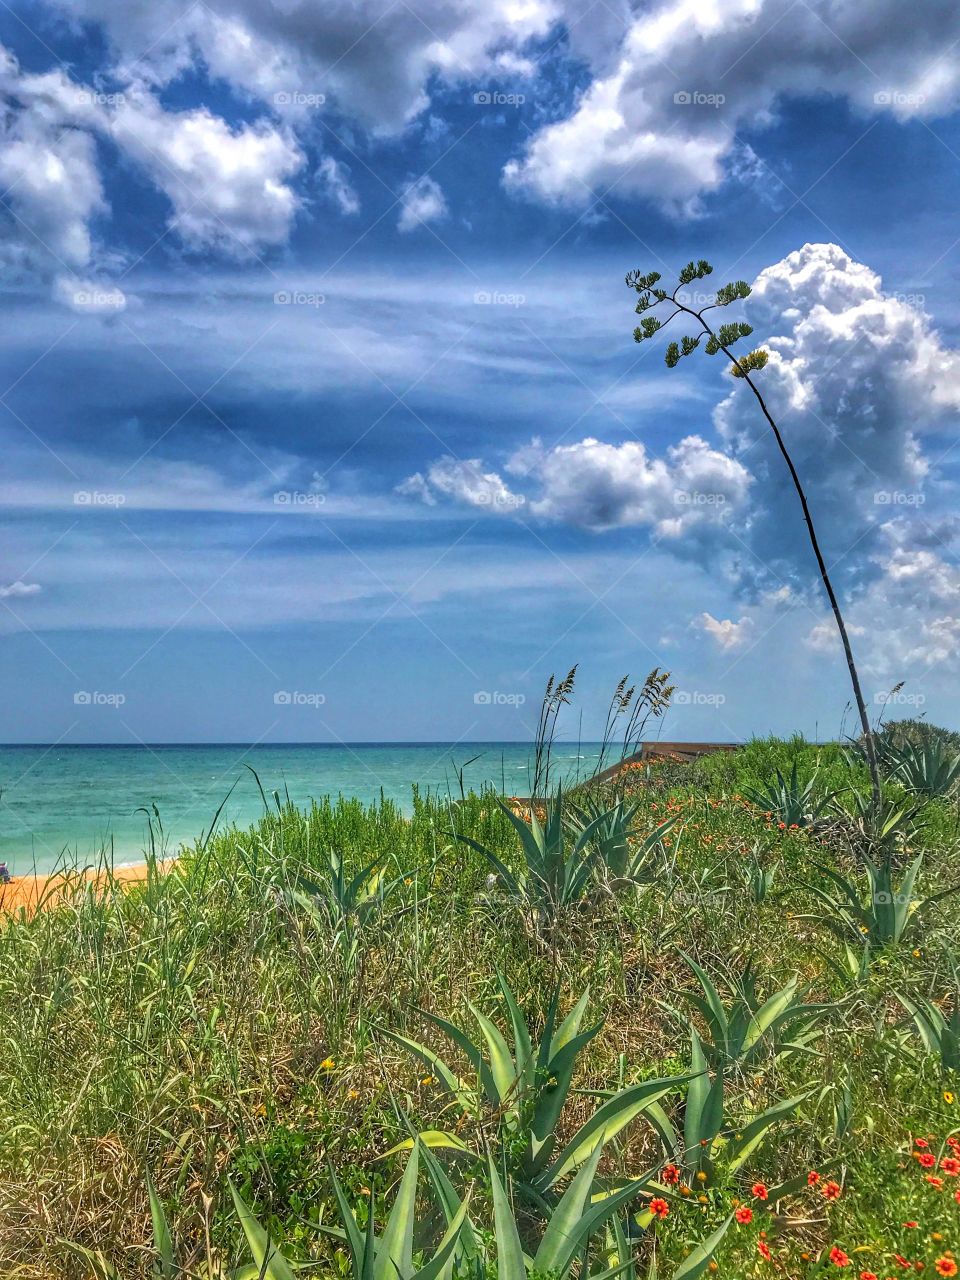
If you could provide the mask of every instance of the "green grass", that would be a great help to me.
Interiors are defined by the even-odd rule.
[[[833,1273],[828,1251],[836,1245],[854,1259],[845,1274],[900,1275],[894,1251],[927,1266],[960,1246],[960,1178],[947,1175],[937,1191],[911,1154],[916,1136],[929,1136],[935,1154],[960,1125],[960,1083],[945,1079],[915,1034],[894,992],[940,1000],[952,989],[960,898],[947,898],[926,917],[921,935],[851,975],[842,943],[812,920],[817,861],[856,875],[855,853],[843,822],[815,832],[781,831],[741,797],[798,761],[804,779],[816,768],[825,790],[865,787],[866,771],[850,768],[838,746],[769,739],[692,766],[660,767],[642,793],[640,831],[650,830],[669,812],[681,813],[655,883],[593,894],[547,929],[487,882],[489,863],[452,833],[469,836],[515,867],[518,841],[492,795],[471,795],[458,806],[418,798],[409,822],[390,803],[322,802],[307,812],[276,806],[253,830],[223,832],[138,888],[98,897],[80,887],[54,911],[7,920],[0,930],[0,1274],[30,1277],[148,1276],[153,1260],[147,1175],[158,1190],[187,1276],[212,1249],[228,1266],[249,1259],[228,1187],[231,1181],[289,1259],[316,1262],[323,1277],[348,1274],[343,1247],[317,1229],[337,1222],[328,1161],[364,1223],[371,1208],[380,1228],[404,1160],[383,1154],[409,1135],[404,1116],[419,1130],[451,1127],[460,1113],[384,1028],[428,1043],[467,1073],[466,1063],[418,1009],[473,1029],[467,999],[498,1021],[506,1016],[496,974],[502,972],[532,1027],[539,1028],[556,983],[564,1012],[589,985],[586,1025],[606,1021],[580,1058],[560,1134],[572,1134],[598,1104],[596,1093],[687,1069],[690,1026],[669,1012],[698,987],[680,952],[695,958],[721,990],[751,960],[767,994],[799,975],[808,1000],[833,1002],[813,1051],[763,1056],[728,1077],[729,1105],[741,1117],[796,1094],[808,1096],[739,1169],[731,1171],[722,1154],[686,1195],[669,1187],[669,1216],[650,1225],[636,1205],[634,1250],[642,1273],[668,1278],[740,1201],[754,1207],[753,1222],[731,1226],[715,1251],[716,1275],[731,1277]],[[386,878],[398,882],[380,909],[346,930],[305,909],[290,891],[316,875],[333,849],[356,871],[382,857]],[[491,1231],[490,1177],[481,1157],[497,1120],[481,1107],[457,1131],[478,1158],[442,1158],[482,1234]],[[960,880],[955,800],[931,800],[915,851],[927,851],[917,896]],[[609,1145],[599,1171],[605,1179],[641,1177],[665,1162],[651,1125],[641,1118]],[[779,867],[772,891],[758,904],[745,887],[744,868],[752,857]],[[798,1177],[804,1185],[782,1199],[775,1220],[750,1193],[755,1182],[776,1186]],[[811,1168],[844,1188],[835,1202],[805,1184]],[[684,1088],[663,1102],[671,1121],[682,1126]]]

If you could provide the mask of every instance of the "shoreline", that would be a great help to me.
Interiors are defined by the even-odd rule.
[[[114,865],[112,870],[91,867],[83,871],[63,871],[13,876],[9,884],[0,884],[0,915],[12,914],[21,907],[30,912],[51,907],[59,902],[65,889],[71,889],[80,881],[96,884],[104,880],[125,885],[141,884],[148,877],[148,863],[144,861],[132,861]],[[175,864],[176,858],[156,862],[157,871],[165,872]]]

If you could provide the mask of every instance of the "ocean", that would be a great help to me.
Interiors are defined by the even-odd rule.
[[[259,777],[268,798],[274,789],[301,806],[326,795],[352,797],[371,803],[382,794],[409,813],[413,786],[446,797],[459,795],[459,770],[467,790],[490,785],[509,794],[529,794],[533,752],[532,744],[518,743],[361,744],[54,746],[0,746],[0,857],[15,875],[46,871],[62,863],[84,865],[110,849],[116,863],[139,860],[147,846],[147,810],[157,806],[172,854],[183,843],[189,844],[207,830],[226,794],[230,792],[219,825],[246,827],[263,815],[263,804],[251,767]],[[556,774],[568,782],[589,776],[597,762],[600,744],[554,744]]]

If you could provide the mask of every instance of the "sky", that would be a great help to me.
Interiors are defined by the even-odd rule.
[[[685,262],[707,258],[715,269],[683,296],[701,306],[727,281],[749,281],[753,294],[721,317],[747,321],[770,360],[756,378],[796,460],[846,614],[871,713],[960,724],[956,671],[960,621],[957,496],[960,348],[960,10],[953,1],[917,0],[907,21],[894,0],[592,0],[151,0],[13,1],[0,7],[0,263],[5,321],[0,353],[0,738],[7,742],[482,741],[531,738],[546,677],[579,664],[578,695],[564,732],[595,737],[618,678],[666,667],[678,689],[665,736],[729,741],[772,732],[831,736],[853,729],[847,673],[789,477],[750,390],[702,347],[670,370],[662,334],[638,345],[627,270],[657,271],[671,290]]]

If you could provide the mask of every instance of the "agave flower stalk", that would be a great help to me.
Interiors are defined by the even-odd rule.
[[[869,764],[874,804],[879,806],[881,791],[873,735],[848,632],[821,548],[804,488],[780,430],[751,374],[762,369],[768,363],[768,353],[760,348],[738,358],[730,349],[733,344],[752,333],[752,327],[744,322],[725,323],[715,330],[704,317],[707,312],[747,298],[752,290],[745,281],[732,282],[718,289],[714,301],[698,310],[685,304],[677,296],[680,288],[712,273],[712,265],[702,259],[688,264],[679,273],[678,284],[671,293],[657,286],[661,274],[632,271],[626,275],[626,284],[640,296],[635,310],[644,317],[633,333],[637,343],[647,340],[681,314],[690,317],[701,331],[693,336],[684,336],[680,344],[671,341],[666,350],[666,365],[672,368],[695,350],[706,336],[705,351],[711,356],[721,350],[731,362],[731,373],[746,382],[771,430],[798,497],[808,536],[840,636],[862,728],[864,744]],[[662,321],[646,313],[667,302],[675,309]]]

